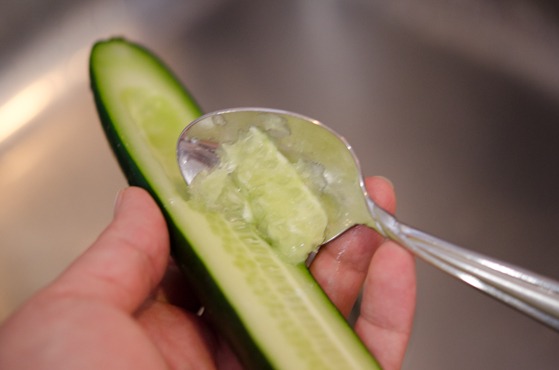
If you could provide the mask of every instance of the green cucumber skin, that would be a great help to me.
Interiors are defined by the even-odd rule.
[[[122,144],[122,140],[115,128],[115,123],[106,108],[106,104],[103,100],[98,87],[99,82],[96,76],[93,63],[90,63],[90,81],[96,107],[105,135],[124,175],[130,185],[143,188],[149,192],[155,200],[162,211],[167,223],[171,244],[171,253],[182,271],[186,276],[197,296],[205,307],[205,311],[212,322],[226,338],[232,338],[236,340],[229,340],[235,351],[247,369],[273,369],[273,367],[263,355],[257,344],[248,333],[235,311],[228,303],[219,286],[210,276],[203,262],[194,251],[189,242],[187,237],[181,230],[180,226],[175,224],[155,191],[130,152]],[[129,44],[157,61],[161,66],[161,71],[168,74],[173,80],[178,81],[171,73],[169,69],[147,49],[139,45]],[[184,98],[191,106],[193,111],[198,115],[202,115],[202,110],[185,88],[181,84],[181,88],[184,92]],[[91,52],[91,60],[97,49],[106,43],[115,42],[127,42],[119,38],[96,43]]]

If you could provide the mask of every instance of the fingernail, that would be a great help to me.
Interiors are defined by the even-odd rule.
[[[390,185],[391,188],[394,189],[394,185],[392,181],[386,177],[382,176],[375,176],[378,178],[383,180]]]
[[[120,207],[121,209],[122,202],[124,195],[124,193],[126,189],[121,189],[115,198],[113,208],[113,216],[115,216],[118,214]]]

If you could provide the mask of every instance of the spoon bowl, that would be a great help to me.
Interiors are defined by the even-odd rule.
[[[267,134],[284,155],[293,163],[301,160],[311,172],[318,173],[324,184],[320,185],[322,194],[326,194],[327,201],[323,202],[328,209],[329,218],[323,242],[325,243],[333,239],[355,224],[366,224],[372,226],[373,220],[363,199],[366,192],[357,158],[346,141],[330,129],[314,119],[297,114],[278,110],[249,108],[222,111],[206,115],[195,121],[184,130],[178,143],[177,151],[180,169],[187,183],[191,183],[199,172],[217,165],[219,161],[216,151],[220,145],[235,142],[240,134],[252,126],[257,127]],[[303,138],[313,138],[307,141]]]
[[[344,138],[318,121],[302,115],[280,110],[260,108],[235,108],[206,114],[188,125],[180,135],[177,146],[177,157],[181,173],[189,185],[203,169],[210,169],[220,163],[217,151],[221,145],[235,142],[240,134],[254,125],[265,132],[291,163],[304,163],[309,172],[316,172],[322,180],[321,191],[323,203],[329,216],[324,238],[324,243],[335,238],[351,227],[360,224],[368,225],[384,236],[395,241],[428,263],[493,297],[559,331],[559,283],[553,280],[518,267],[463,248],[442,240],[403,223],[377,205],[367,194],[358,159],[351,147]]]

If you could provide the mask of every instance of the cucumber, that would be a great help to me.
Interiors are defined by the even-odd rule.
[[[120,38],[100,41],[93,46],[90,57],[90,72],[91,86],[99,116],[108,140],[129,183],[147,189],[157,201],[165,216],[171,237],[173,256],[191,283],[204,306],[208,316],[229,342],[246,369],[374,369],[380,368],[345,320],[317,284],[303,263],[293,264],[280,257],[264,239],[256,237],[252,229],[232,225],[222,213],[196,207],[178,168],[175,151],[178,136],[188,123],[201,115],[201,110],[192,97],[167,67],[152,53],[141,46]]]

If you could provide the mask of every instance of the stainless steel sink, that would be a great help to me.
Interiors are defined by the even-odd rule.
[[[39,288],[48,283],[91,243],[111,217],[113,200],[118,190],[126,185],[100,129],[87,82],[87,55],[94,40],[119,35],[138,41],[160,54],[173,68],[206,110],[238,106],[263,106],[286,109],[316,117],[346,136],[362,160],[366,174],[383,174],[395,182],[401,219],[449,240],[559,279],[559,38],[559,14],[553,2],[537,1],[405,1],[287,1],[279,2],[200,0],[87,1],[77,2],[55,0],[47,7],[40,1],[0,4],[0,321]],[[414,332],[404,369],[555,369],[559,360],[559,335],[418,261],[418,309]]]

